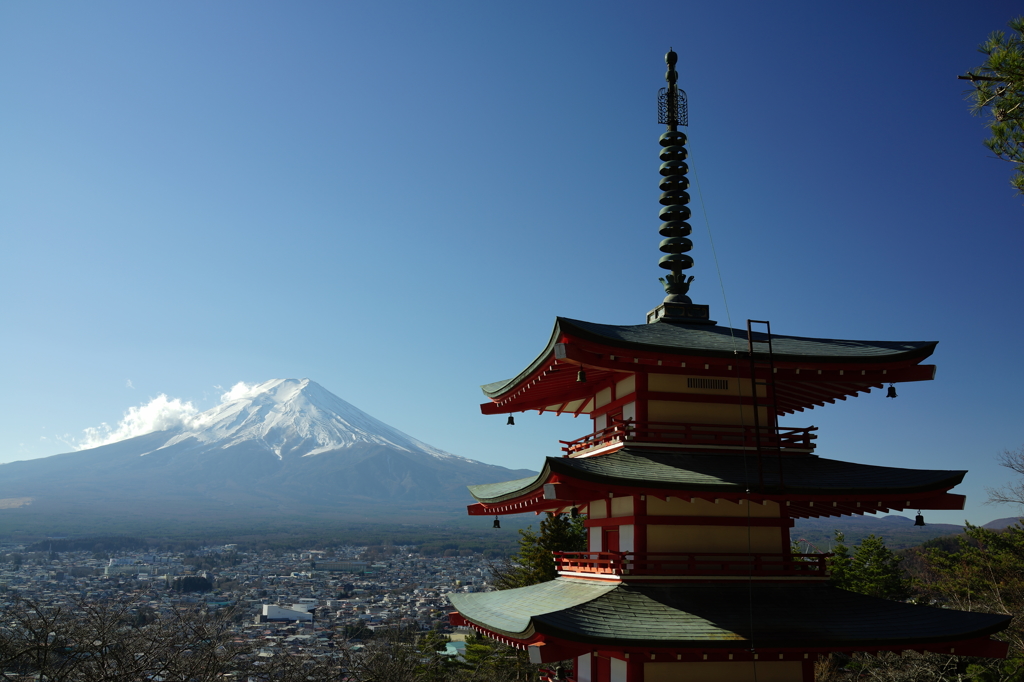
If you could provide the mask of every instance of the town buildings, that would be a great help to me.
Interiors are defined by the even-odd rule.
[[[285,652],[331,657],[361,645],[361,633],[392,629],[408,631],[449,630],[450,592],[489,589],[487,561],[480,555],[454,556],[423,556],[413,547],[395,546],[387,556],[364,560],[365,547],[339,547],[301,558],[303,552],[241,551],[236,547],[209,547],[191,552],[121,551],[112,553],[87,551],[63,552],[31,551],[17,544],[1,544],[0,549],[0,613],[13,614],[22,602],[37,604],[46,609],[78,609],[88,604],[112,603],[125,605],[142,622],[173,617],[180,609],[229,613],[236,642],[257,645],[265,658]],[[174,587],[181,578],[203,576],[214,586],[208,592],[179,592]],[[314,568],[318,560],[350,566],[359,572],[322,571]],[[295,618],[276,618],[289,615],[295,604],[301,605],[303,615]],[[198,564],[215,566],[200,570]]]

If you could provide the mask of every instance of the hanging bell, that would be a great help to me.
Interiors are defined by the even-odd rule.
[[[495,529],[500,529],[501,527],[499,518],[496,516],[493,522],[493,526],[491,526]]]
[[[585,370],[581,367],[577,375],[577,383],[586,383],[587,381]]]
[[[894,398],[898,397],[895,389],[894,384],[890,384],[887,390],[886,398]]]
[[[579,514],[579,512],[578,507],[574,506],[570,508],[570,516],[573,520],[574,519],[578,518]]]
[[[510,426],[515,425],[514,419],[513,415],[509,414],[506,424]]]
[[[926,526],[923,515],[919,509],[915,519],[914,526]]]

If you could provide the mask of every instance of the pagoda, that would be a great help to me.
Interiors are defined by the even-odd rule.
[[[667,53],[667,86],[659,94],[661,181],[660,267],[664,269],[665,300],[647,315],[646,324],[618,326],[558,318],[545,349],[514,378],[484,386],[483,414],[509,414],[531,410],[590,417],[592,433],[562,443],[560,456],[548,457],[537,477],[471,487],[470,515],[495,516],[525,512],[586,515],[589,552],[553,554],[559,577],[546,583],[502,591],[453,595],[452,625],[466,625],[493,639],[527,651],[535,664],[571,660],[578,682],[658,682],[687,679],[733,682],[811,682],[817,657],[830,653],[927,652],[1005,658],[1008,645],[989,637],[1009,625],[1010,617],[912,605],[858,594],[829,586],[824,554],[792,554],[790,532],[795,519],[921,509],[963,510],[965,497],[950,492],[967,472],[873,466],[824,458],[815,452],[815,427],[782,427],[778,418],[890,385],[934,379],[935,366],[922,364],[934,351],[937,342],[861,341],[774,335],[768,323],[749,320],[745,329],[724,328],[711,320],[708,305],[694,304],[688,295],[693,265],[687,171],[686,96],[677,86],[676,53]]]

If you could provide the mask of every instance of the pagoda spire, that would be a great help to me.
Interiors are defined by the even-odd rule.
[[[648,322],[669,321],[696,323],[709,323],[709,308],[705,305],[694,305],[687,294],[694,277],[685,275],[684,271],[693,267],[694,261],[688,253],[694,246],[689,238],[692,228],[688,222],[691,212],[687,205],[690,201],[686,144],[687,136],[678,129],[689,125],[686,93],[677,87],[678,75],[676,69],[677,55],[671,48],[665,56],[667,87],[660,89],[658,97],[659,122],[668,128],[659,138],[661,163],[660,170],[661,208],[659,216],[663,222],[658,231],[664,238],[660,243],[660,251],[665,254],[659,258],[659,266],[669,272],[661,281],[667,294],[661,306],[648,313]]]

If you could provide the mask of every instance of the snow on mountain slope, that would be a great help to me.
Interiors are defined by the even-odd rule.
[[[445,453],[373,418],[309,380],[278,380],[255,385],[238,384],[224,395],[219,406],[201,413],[188,403],[170,401],[164,396],[156,411],[135,410],[128,428],[113,428],[103,435],[116,437],[103,444],[49,457],[3,464],[0,479],[0,499],[33,498],[34,504],[0,511],[0,528],[19,528],[28,516],[48,533],[67,533],[69,528],[102,528],[112,519],[144,530],[154,523],[179,527],[186,522],[222,523],[251,532],[258,527],[321,527],[334,521],[386,522],[462,517],[471,498],[465,486],[524,478],[534,472],[508,469]]]
[[[442,459],[473,461],[437,449],[413,438],[365,413],[308,379],[276,379],[255,385],[238,384],[223,396],[221,405],[195,416],[183,430],[166,442],[159,450],[193,439],[201,444],[227,448],[248,441],[257,441],[270,449],[279,457],[307,457],[364,443],[391,446],[405,451],[423,453]]]

